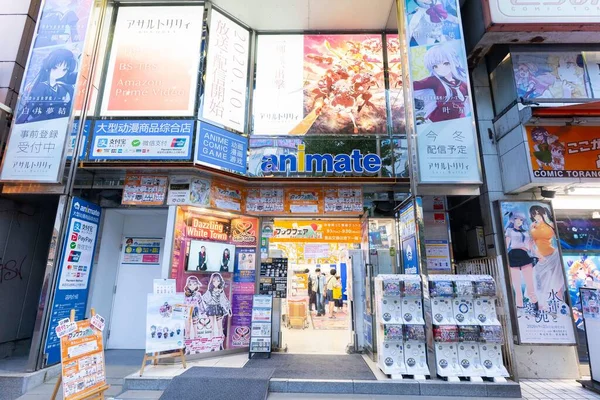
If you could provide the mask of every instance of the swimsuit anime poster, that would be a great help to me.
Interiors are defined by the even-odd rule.
[[[291,134],[295,135],[316,134],[386,134],[386,109],[383,58],[383,44],[381,35],[358,34],[354,35],[259,35],[257,49],[257,82],[254,100],[254,135]]]
[[[386,36],[387,50],[387,58],[389,82],[389,99],[392,121],[392,134],[396,135],[401,134],[405,134],[405,121],[404,96],[402,83],[403,83],[401,52],[400,54],[401,47],[399,39],[397,35]]]
[[[580,52],[564,53],[512,53],[514,75],[518,98],[528,99],[575,99],[592,97],[587,93],[584,75],[584,64],[583,57]]]
[[[509,277],[513,295],[515,315],[517,319],[519,343],[534,344],[575,344],[575,340],[570,308],[566,302],[567,289],[562,261],[559,249],[559,242],[553,212],[549,202],[533,201],[523,201],[519,202],[500,202],[500,206],[504,231],[504,239]]]
[[[202,36],[203,6],[145,6],[143,7],[120,7],[117,15],[103,98],[101,115],[108,116],[193,116],[194,112]]]
[[[533,177],[574,178],[600,178],[600,134],[596,127],[578,126],[527,126],[526,130],[533,173]]]
[[[472,111],[472,101],[469,86],[468,66],[461,33],[459,8],[457,0],[406,0],[407,35],[410,47],[409,52],[410,75],[413,91],[413,102],[417,135],[417,144],[419,180],[423,183],[439,183],[444,182],[477,183],[481,182],[481,172],[479,163],[478,146]]]
[[[16,107],[15,119],[3,161],[0,179],[5,180],[34,181],[41,182],[58,182],[63,163],[63,152],[65,147],[69,121],[72,111],[75,94],[75,89],[82,62],[82,55],[92,4],[92,0],[47,0],[43,7],[31,54],[20,90],[21,96]]]

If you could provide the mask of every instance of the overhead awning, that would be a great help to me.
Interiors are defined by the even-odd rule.
[[[595,101],[574,105],[551,107],[532,107],[532,117],[544,118],[553,117],[565,118],[566,117],[600,117],[600,101]]]

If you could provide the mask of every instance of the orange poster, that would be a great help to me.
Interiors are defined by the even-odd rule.
[[[361,243],[361,225],[359,220],[282,220],[276,219],[274,223],[273,234],[270,242],[302,242],[325,243]]]
[[[194,116],[194,111],[199,69],[203,14],[204,10],[203,6],[145,6],[141,7],[120,7],[117,17],[106,80],[107,85],[103,95],[102,116]]]
[[[323,191],[320,189],[310,189],[287,189],[285,195],[285,208],[287,212],[294,214],[319,214],[323,213]]]
[[[82,399],[95,392],[106,385],[106,377],[102,333],[91,326],[90,319],[76,322],[77,327],[75,331],[61,337],[61,351],[63,395],[65,400]]]
[[[543,178],[600,178],[600,132],[597,127],[589,126],[527,126],[527,137],[534,177]]]
[[[363,213],[363,193],[361,188],[357,187],[341,187],[339,188],[324,189],[324,212],[329,215],[333,214],[340,215],[358,215]]]
[[[244,211],[244,191],[242,187],[234,184],[216,181],[213,180],[211,187],[211,194],[210,199],[211,207],[223,210],[230,210],[240,212]]]

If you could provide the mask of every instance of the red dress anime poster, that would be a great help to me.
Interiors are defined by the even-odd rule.
[[[387,121],[384,75],[382,35],[354,34],[350,35],[260,35],[258,42],[257,80],[254,113],[254,135],[290,134],[294,135],[317,134],[385,134]]]

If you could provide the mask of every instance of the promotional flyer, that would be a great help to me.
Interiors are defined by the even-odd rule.
[[[445,0],[428,2],[416,0],[404,0],[406,10],[406,34],[409,39],[410,48],[408,54],[412,87],[417,140],[419,183],[480,183],[482,178],[480,169],[477,137],[474,125],[467,61],[461,29],[459,4],[457,0]]]
[[[202,27],[204,6],[151,6],[135,7],[119,7],[115,27],[106,80],[107,84],[103,96],[101,116],[193,116],[194,112],[201,51]]]
[[[500,202],[500,206],[504,231],[504,240],[510,283],[512,288],[514,313],[517,321],[519,342],[529,344],[575,344],[575,339],[570,308],[566,302],[567,289],[554,216],[550,203],[541,201],[521,201],[519,202]]]
[[[172,294],[148,294],[147,301],[146,326],[146,353],[151,353],[182,349],[184,345],[184,330],[186,327],[186,321],[189,321],[189,310],[184,304],[184,298],[181,292]]]
[[[75,0],[71,1],[47,0],[43,4],[31,52],[22,81],[19,101],[16,107],[14,121],[4,155],[0,180],[39,182],[59,182],[59,176],[63,167],[63,157],[79,72],[81,68],[83,49],[93,2],[89,0]]]
[[[254,135],[288,134],[293,135],[318,134],[383,134],[387,132],[386,124],[387,116],[385,94],[382,36],[373,34],[352,34],[348,35],[259,35],[257,46],[257,71],[254,104]]]
[[[160,265],[161,257],[162,238],[146,238],[126,237],[122,246],[123,252],[121,262],[122,265]]]
[[[538,177],[567,178],[600,178],[600,134],[594,126],[527,126],[526,129],[533,176]]]

